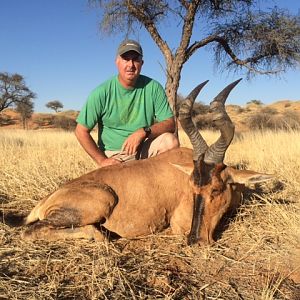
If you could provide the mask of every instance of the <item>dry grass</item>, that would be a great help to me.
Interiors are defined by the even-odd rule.
[[[266,184],[249,188],[244,197],[244,202],[237,215],[230,223],[215,245],[208,247],[187,247],[185,237],[168,237],[166,233],[135,240],[122,239],[112,242],[98,243],[86,241],[25,242],[20,239],[21,228],[10,228],[4,223],[0,223],[0,299],[260,299],[264,300],[277,299],[300,299],[299,252],[300,248],[299,239],[300,217],[299,213],[300,171],[300,132],[248,132],[235,138],[226,156],[226,164],[276,174],[276,179]],[[0,206],[4,213],[11,211],[26,213],[43,197],[66,181],[87,172],[95,167],[77,143],[73,134],[65,132],[43,131],[0,130]],[[217,133],[207,132],[202,133],[210,143],[217,137]],[[182,144],[189,145],[186,136],[181,133]]]

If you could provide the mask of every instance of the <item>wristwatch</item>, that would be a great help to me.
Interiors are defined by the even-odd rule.
[[[148,138],[150,135],[152,131],[151,132],[151,127],[143,127],[144,130],[146,134],[146,137],[144,138]]]

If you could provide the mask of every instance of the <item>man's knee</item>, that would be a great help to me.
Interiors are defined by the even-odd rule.
[[[159,136],[151,142],[149,149],[148,147],[148,152],[146,156],[144,157],[150,157],[155,156],[162,153],[172,149],[180,147],[179,146],[179,140],[171,133],[165,133]]]
[[[179,142],[178,138],[176,138],[174,134],[170,133],[165,133],[163,134],[163,138],[162,147],[166,149],[165,151],[176,148],[180,147],[179,146]]]

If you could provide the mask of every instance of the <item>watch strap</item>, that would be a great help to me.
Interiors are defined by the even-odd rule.
[[[148,138],[150,136],[151,132],[151,127],[143,127],[144,130],[146,134],[146,137],[144,138]]]

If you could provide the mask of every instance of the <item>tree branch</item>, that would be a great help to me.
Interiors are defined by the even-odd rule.
[[[191,1],[189,5],[187,7],[187,11],[184,20],[184,24],[182,30],[181,40],[176,52],[176,59],[185,62],[186,55],[186,51],[190,42],[191,37],[193,30],[194,23],[196,14],[198,10],[199,5],[201,1]]]
[[[216,42],[221,46],[226,53],[231,59],[231,63],[229,64],[235,64],[239,66],[242,66],[248,69],[249,71],[254,72],[258,74],[273,74],[278,73],[283,70],[275,70],[269,71],[271,70],[262,71],[250,65],[256,63],[265,58],[269,57],[269,55],[263,54],[257,55],[244,59],[240,59],[234,52],[225,38],[216,35],[212,35],[200,41],[196,42],[195,42],[187,49],[186,53],[185,62],[199,49],[211,43]]]
[[[144,13],[144,10],[140,9],[140,7],[135,5],[136,4],[131,2],[133,1],[127,0],[126,3],[129,13],[133,15],[138,21],[144,25],[146,29],[149,33],[164,55],[167,61],[171,62],[173,60],[173,56],[171,51],[167,43],[163,40],[154,23],[152,18],[151,18]]]
[[[182,4],[183,7],[187,10],[189,5],[188,2],[189,1],[183,0],[179,0],[179,3]]]

